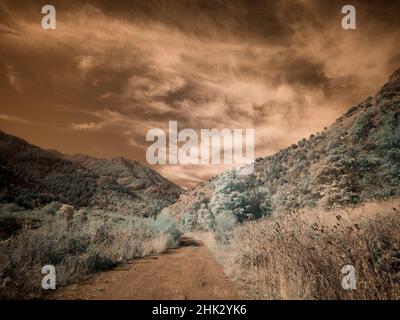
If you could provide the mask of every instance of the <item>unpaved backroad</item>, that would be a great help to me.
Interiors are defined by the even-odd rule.
[[[54,299],[88,299],[92,300],[99,299],[183,299],[241,299],[235,286],[224,274],[221,268],[211,256],[203,243],[184,237],[179,247],[157,256],[152,256],[132,261],[109,271],[100,273],[81,283],[58,289],[50,298]]]

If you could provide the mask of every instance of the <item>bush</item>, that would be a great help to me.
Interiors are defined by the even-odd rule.
[[[180,230],[177,225],[174,219],[167,213],[162,213],[157,216],[155,220],[149,220],[150,222],[150,227],[155,230],[156,234],[160,234],[167,235],[168,237],[168,241],[167,243],[168,247],[174,247],[178,245],[181,234]]]
[[[8,240],[0,242],[0,281],[3,285],[0,294],[0,298],[33,298],[41,295],[40,283],[42,278],[41,269],[46,264],[55,265],[57,273],[57,286],[62,286],[83,278],[88,274],[109,269],[124,261],[163,251],[177,244],[181,234],[172,218],[167,214],[162,214],[155,219],[123,216],[124,223],[115,223],[114,220],[123,218],[117,214],[92,210],[88,215],[86,210],[86,219],[82,219],[82,215],[75,215],[72,220],[61,219],[58,215],[50,216],[52,220],[44,220],[39,228],[11,234]]]
[[[215,229],[215,218],[214,214],[210,211],[205,204],[202,204],[200,207],[199,211],[198,209],[198,223],[202,228],[207,230],[214,231]]]
[[[241,176],[234,170],[225,173],[219,177],[215,184],[215,188],[214,193],[209,203],[209,208],[213,216],[216,217],[221,214],[232,214],[238,222],[242,222],[246,220],[259,218],[270,213],[271,209],[270,197],[265,190],[259,191],[258,184],[254,175],[245,176]]]
[[[183,214],[180,220],[181,229],[187,232],[193,231],[194,229],[198,224],[198,219],[197,212],[191,207]]]
[[[232,230],[235,226],[237,222],[235,216],[225,213],[223,213],[215,217],[215,229],[217,233],[223,234],[227,233],[227,232]]]
[[[108,270],[116,266],[116,261],[113,260],[103,255],[99,252],[88,253],[85,263],[88,272],[92,273],[95,272],[103,271]]]
[[[61,209],[62,205],[62,204],[56,201],[54,201],[44,206],[42,210],[44,213],[53,215],[56,214],[57,211]]]
[[[370,131],[374,126],[373,122],[372,120],[374,115],[372,111],[368,109],[368,111],[361,115],[353,125],[350,131],[350,134],[352,138],[356,141],[367,138]]]
[[[400,278],[399,263],[400,241],[397,233],[400,228],[399,205],[398,203],[377,204],[371,203],[362,207],[350,210],[341,209],[334,212],[306,211],[281,215],[262,219],[256,222],[246,222],[226,235],[225,239],[216,238],[218,243],[211,248],[218,248],[214,253],[228,275],[237,282],[245,297],[251,299],[400,299]],[[346,264],[354,265],[356,269],[357,290],[343,290],[341,286],[342,277],[341,268]]]

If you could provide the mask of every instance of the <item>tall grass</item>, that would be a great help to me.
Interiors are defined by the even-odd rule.
[[[222,242],[208,238],[207,242],[228,275],[239,284],[245,297],[256,299],[400,299],[400,209],[397,201],[384,204],[370,204],[354,209],[345,209],[327,212],[315,211],[305,211],[270,217],[257,221],[244,223],[228,234],[228,241]],[[342,267],[349,264],[354,265],[356,272],[356,290],[344,290],[341,284],[344,276],[341,272]]]
[[[179,240],[180,234],[173,221],[164,214],[156,218],[141,218],[117,215],[100,211],[86,211],[82,209],[72,215],[48,217],[42,221],[42,226],[36,229],[24,229],[8,239],[0,242],[0,297],[10,299],[26,299],[40,297],[44,292],[41,287],[41,279],[45,275],[41,274],[42,267],[47,264],[54,265],[56,269],[57,286],[63,286],[83,278],[88,274],[109,269],[124,261],[162,252],[168,248],[176,246]],[[17,214],[13,214],[2,219],[16,219]]]

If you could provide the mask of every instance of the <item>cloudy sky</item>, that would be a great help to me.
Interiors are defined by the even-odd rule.
[[[124,156],[147,165],[145,155],[150,143],[145,141],[146,132],[152,128],[167,128],[169,120],[176,120],[180,129],[255,128],[255,156],[265,156],[320,130],[331,123],[350,106],[375,93],[394,70],[400,67],[400,1],[326,1],[300,0],[258,1],[214,0],[50,1],[57,9],[57,30],[44,31],[41,27],[41,8],[49,1],[0,1],[0,130],[21,137],[38,146],[71,154],[82,153],[105,158]],[[163,175],[188,188],[221,170],[218,166],[165,166],[156,167]],[[341,29],[341,6],[352,3],[357,11],[357,30]]]

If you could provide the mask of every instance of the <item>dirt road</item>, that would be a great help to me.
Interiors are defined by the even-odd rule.
[[[131,261],[110,271],[100,273],[81,283],[58,289],[51,298],[56,299],[175,299],[240,299],[237,289],[224,274],[221,268],[210,255],[206,247],[200,242],[187,238],[183,238],[180,247],[159,255]]]

